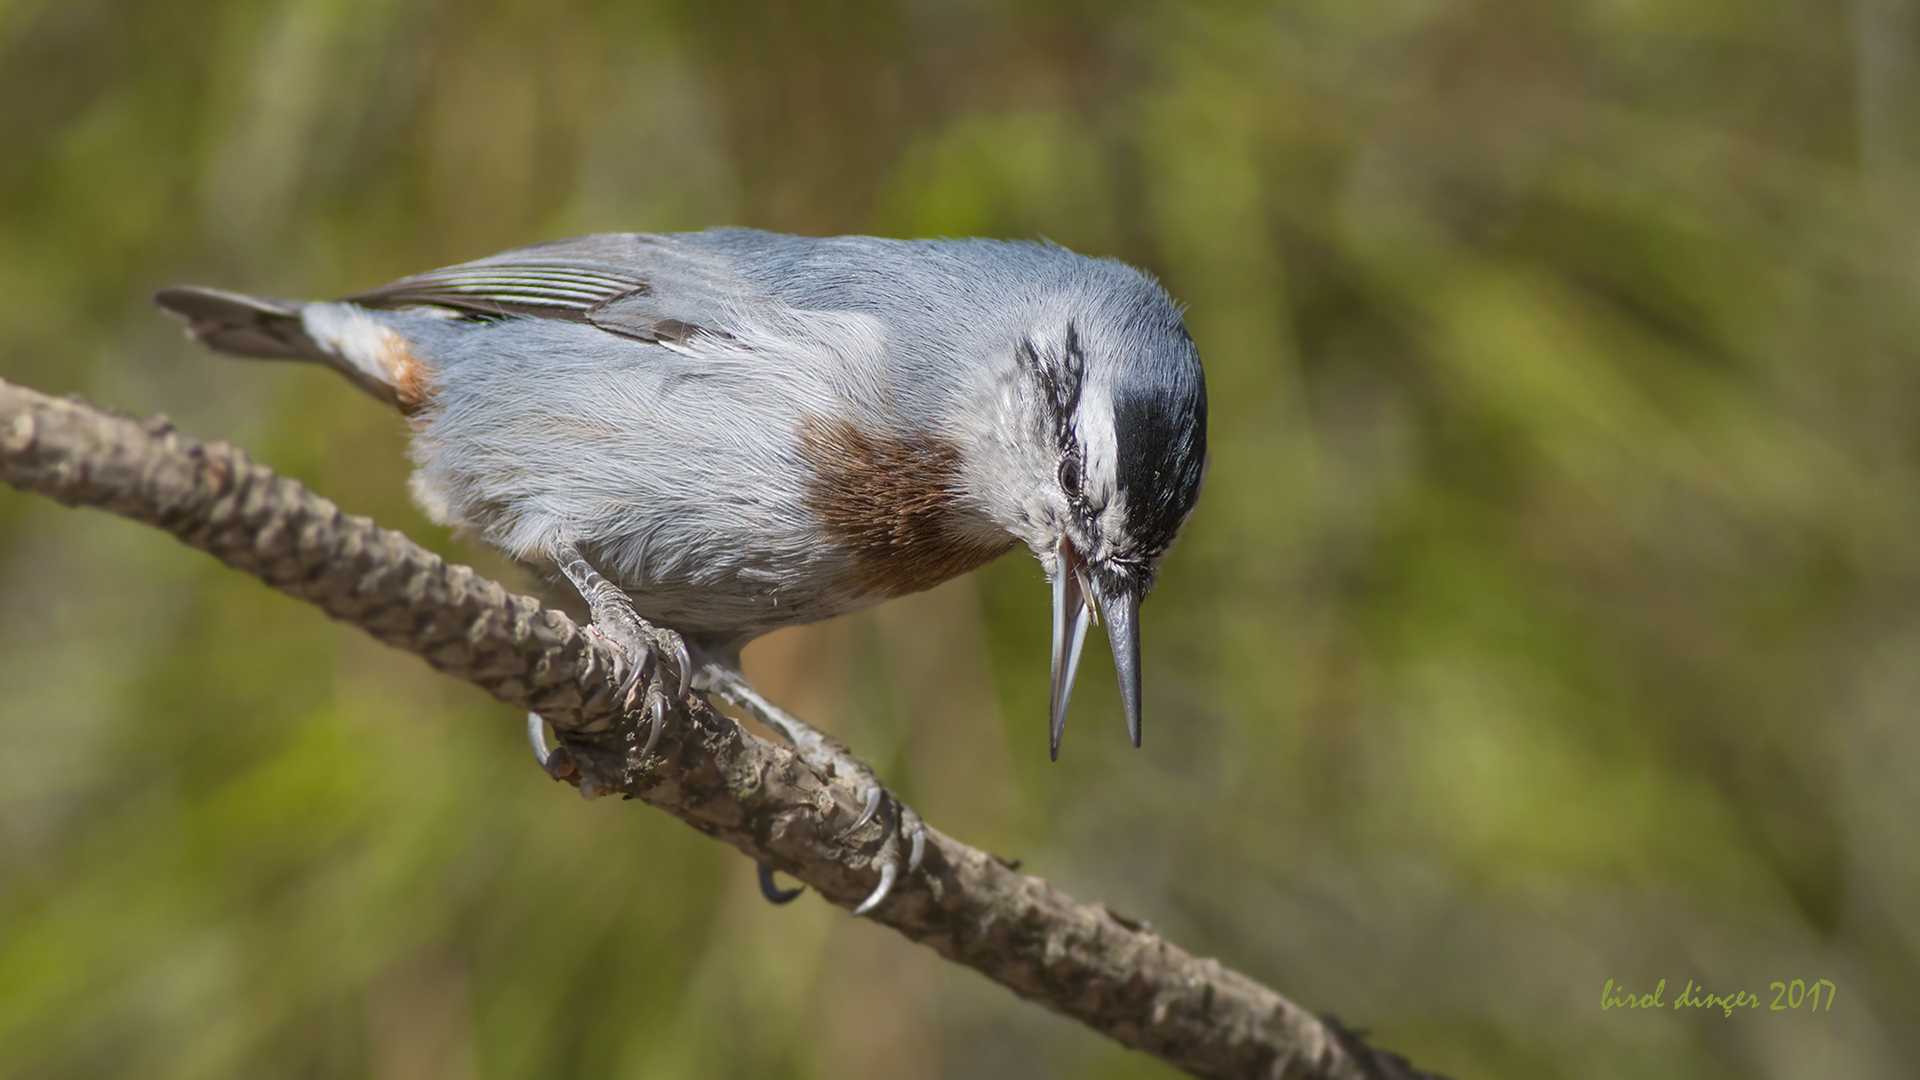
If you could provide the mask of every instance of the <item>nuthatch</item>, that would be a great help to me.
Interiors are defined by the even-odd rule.
[[[1056,757],[1088,621],[1105,619],[1132,743],[1140,745],[1139,604],[1198,496],[1205,466],[1206,394],[1196,348],[1169,296],[1140,271],[1043,243],[798,237],[727,228],[690,235],[605,234],[539,244],[412,277],[331,303],[295,303],[190,287],[165,288],[154,297],[208,347],[236,355],[321,361],[404,413],[413,425],[414,494],[433,519],[477,534],[518,560],[562,573],[587,600],[595,629],[623,651],[626,701],[644,691],[656,738],[668,707],[698,675],[706,687],[768,719],[808,754],[811,733],[752,693],[737,673],[740,647],[766,631],[840,615],[944,582],[1024,543],[1053,583],[1050,755]]]

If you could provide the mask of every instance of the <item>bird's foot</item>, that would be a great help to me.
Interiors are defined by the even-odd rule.
[[[694,670],[685,640],[672,630],[656,627],[639,615],[628,595],[601,575],[572,544],[565,542],[555,547],[552,560],[587,602],[592,618],[587,631],[612,645],[617,658],[614,676],[617,699],[625,710],[641,705],[650,719],[650,731],[640,757],[649,756],[657,742],[671,706],[685,697]],[[671,683],[666,667],[672,666]]]
[[[845,786],[852,788],[853,800],[842,804],[859,813],[845,832],[852,833],[885,814],[878,861],[880,879],[867,898],[853,912],[857,916],[871,912],[890,895],[904,869],[908,876],[918,869],[925,852],[926,828],[913,810],[888,792],[867,765],[859,760],[845,744],[807,724],[765,699],[736,670],[710,663],[701,670],[701,686],[744,711],[792,744],[797,755],[826,782],[839,799]],[[763,876],[763,892],[769,879]]]
[[[644,760],[655,748],[672,705],[685,697],[694,670],[687,646],[679,634],[653,625],[639,615],[627,594],[601,575],[572,544],[563,542],[553,550],[552,560],[587,602],[592,618],[585,631],[610,645],[615,655],[613,677],[616,699],[624,710],[642,709],[649,722],[649,734],[637,760]],[[554,779],[575,784],[585,798],[591,799],[610,792],[589,774],[579,769],[564,745],[548,750],[539,715],[529,714],[529,738],[537,760]]]

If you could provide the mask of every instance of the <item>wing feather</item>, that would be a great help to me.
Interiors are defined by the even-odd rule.
[[[725,335],[720,324],[728,313],[773,302],[735,273],[726,257],[689,245],[674,237],[643,234],[598,234],[523,247],[476,261],[426,272],[342,299],[380,310],[421,307],[441,308],[464,318],[482,319],[527,316],[589,323],[610,333],[650,341],[682,342],[702,331]]]
[[[475,316],[534,315],[584,322],[592,307],[618,297],[649,292],[650,286],[641,276],[602,267],[553,262],[465,264],[409,277],[344,299],[365,307],[384,309],[424,306],[440,307]]]

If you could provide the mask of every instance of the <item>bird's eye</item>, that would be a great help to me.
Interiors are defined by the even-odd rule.
[[[1059,470],[1059,480],[1063,488],[1069,492],[1077,492],[1080,484],[1080,476],[1078,462],[1070,456],[1061,462]]]

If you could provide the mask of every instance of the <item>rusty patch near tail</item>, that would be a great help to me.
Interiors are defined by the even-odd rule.
[[[957,446],[929,433],[903,439],[878,435],[846,421],[808,416],[797,426],[800,454],[813,471],[804,500],[829,539],[852,554],[858,569],[854,595],[880,592],[890,597],[927,589],[991,561],[1013,547],[1013,539],[986,543],[960,533],[957,506],[961,459]]]
[[[429,404],[433,389],[433,372],[413,351],[409,342],[401,335],[390,328],[383,327],[379,329],[374,352],[393,390],[396,403],[404,415],[413,416]]]

